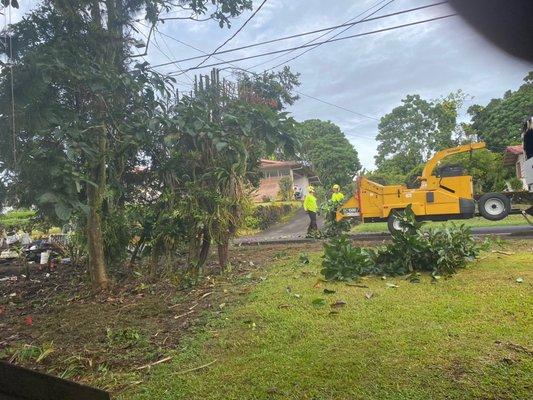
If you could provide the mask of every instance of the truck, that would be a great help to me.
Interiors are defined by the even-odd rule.
[[[438,164],[445,158],[451,155],[474,151],[485,147],[485,142],[476,142],[462,145],[437,152],[426,164],[420,177],[418,177],[419,187],[415,188],[409,188],[404,185],[382,185],[361,175],[356,178],[356,189],[354,195],[338,208],[336,214],[337,221],[348,218],[355,219],[361,222],[381,222],[386,221],[389,231],[393,233],[402,229],[401,221],[404,210],[409,206],[419,220],[442,221],[453,219],[470,219],[479,214],[488,220],[497,221],[507,217],[511,211],[511,197],[509,193],[486,193],[478,197],[474,196],[472,176],[464,174],[461,166],[445,166],[437,169]],[[533,117],[528,122],[524,134],[524,152],[529,155],[525,163],[526,167],[532,169],[531,174],[526,173],[526,179],[530,179],[529,196],[533,186],[533,150]],[[526,213],[532,215],[533,206]]]

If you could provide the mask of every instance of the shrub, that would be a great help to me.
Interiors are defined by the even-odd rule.
[[[324,215],[325,220],[324,227],[323,235],[326,237],[335,237],[340,235],[344,232],[349,231],[351,227],[351,223],[349,219],[344,219],[340,221],[336,221],[336,211],[338,207],[343,203],[341,202],[337,202],[329,200],[322,204],[320,208],[321,211]]]
[[[272,203],[264,205],[259,205],[254,208],[250,215],[245,218],[245,227],[252,229],[259,229],[263,230],[278,222],[280,222],[282,218],[292,212],[297,207],[291,204],[283,204]]]
[[[259,218],[250,215],[246,217],[245,216],[244,224],[247,228],[252,229],[259,229],[261,221]]]
[[[281,198],[281,200],[285,201],[289,201],[293,199],[294,192],[293,187],[293,181],[290,176],[284,176],[286,177],[282,177],[279,181],[279,194]]]
[[[321,273],[329,280],[352,280],[358,277],[371,274],[402,275],[424,271],[431,272],[432,275],[450,275],[465,267],[468,262],[476,258],[483,246],[475,241],[469,228],[455,225],[428,229],[422,229],[422,223],[416,221],[415,215],[408,206],[401,222],[405,230],[393,234],[391,243],[376,249],[363,249],[352,245],[348,238],[344,235],[333,239],[325,245]]]
[[[523,190],[524,186],[524,184],[521,180],[516,177],[512,177],[507,181],[509,185],[513,191],[518,191]]]
[[[333,238],[330,242],[324,245],[325,249],[322,265],[322,273],[327,280],[351,280],[355,279],[359,276],[367,275],[371,273],[372,265],[372,258],[368,251],[362,248],[354,247],[345,234],[341,236]]]

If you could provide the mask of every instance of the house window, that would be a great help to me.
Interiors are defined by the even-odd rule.
[[[264,170],[263,173],[263,177],[266,178],[273,178],[286,176],[290,176],[290,169],[270,169],[268,170]]]
[[[274,169],[272,170],[265,170],[263,173],[264,178],[273,178],[278,177],[278,170]]]

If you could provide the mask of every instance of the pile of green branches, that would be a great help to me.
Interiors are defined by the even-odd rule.
[[[390,276],[407,275],[419,272],[430,272],[433,276],[455,274],[457,270],[466,266],[468,262],[476,258],[485,245],[475,241],[469,228],[462,225],[454,225],[442,227],[423,228],[423,223],[418,221],[409,206],[402,215],[401,222],[403,229],[393,234],[391,243],[375,248],[363,248],[352,245],[348,237],[344,235],[331,239],[325,246],[321,272],[327,280],[353,280],[366,275],[386,275]]]

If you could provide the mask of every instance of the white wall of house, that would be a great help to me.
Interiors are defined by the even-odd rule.
[[[525,171],[525,161],[526,163],[524,152],[517,157],[517,159],[515,165],[516,176],[522,183],[523,188],[524,190],[528,190],[528,185],[526,180]]]
[[[522,170],[524,175],[523,179],[524,185],[524,189],[526,190],[533,191],[533,157],[532,157],[527,160],[525,160],[525,156],[523,162],[522,166]]]

